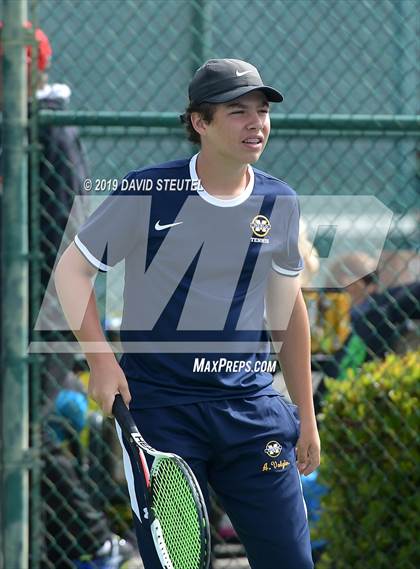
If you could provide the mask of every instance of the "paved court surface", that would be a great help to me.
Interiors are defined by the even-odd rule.
[[[213,569],[250,569],[247,559],[242,557],[243,558],[232,558],[218,559],[213,562]],[[144,569],[144,566],[140,558],[132,562],[126,567],[124,565],[124,569]]]

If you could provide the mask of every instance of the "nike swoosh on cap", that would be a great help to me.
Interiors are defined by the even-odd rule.
[[[160,220],[158,220],[155,225],[155,229],[158,231],[164,230],[181,224],[184,222],[182,221],[169,224],[163,225],[160,224]]]
[[[240,77],[249,73],[252,73],[252,70],[248,70],[243,72],[239,72],[239,70],[236,70],[236,76],[239,77]]]

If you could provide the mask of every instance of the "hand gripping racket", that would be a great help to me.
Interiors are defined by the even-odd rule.
[[[207,569],[210,561],[210,527],[206,508],[200,487],[191,469],[183,459],[175,454],[157,451],[143,439],[120,394],[115,396],[112,413],[120,426],[124,436],[130,447],[141,475],[144,479],[145,495],[149,516],[151,531],[158,556],[164,569]],[[150,472],[144,454],[144,452],[154,458]]]

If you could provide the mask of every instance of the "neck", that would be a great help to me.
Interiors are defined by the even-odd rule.
[[[213,196],[223,199],[233,198],[241,194],[245,189],[249,181],[248,164],[239,164],[225,157],[216,156],[208,150],[202,149],[198,156],[196,165],[197,175],[206,191]]]

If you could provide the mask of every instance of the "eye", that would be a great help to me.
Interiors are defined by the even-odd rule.
[[[244,111],[242,110],[235,110],[237,111],[233,111],[229,114],[243,114]]]

